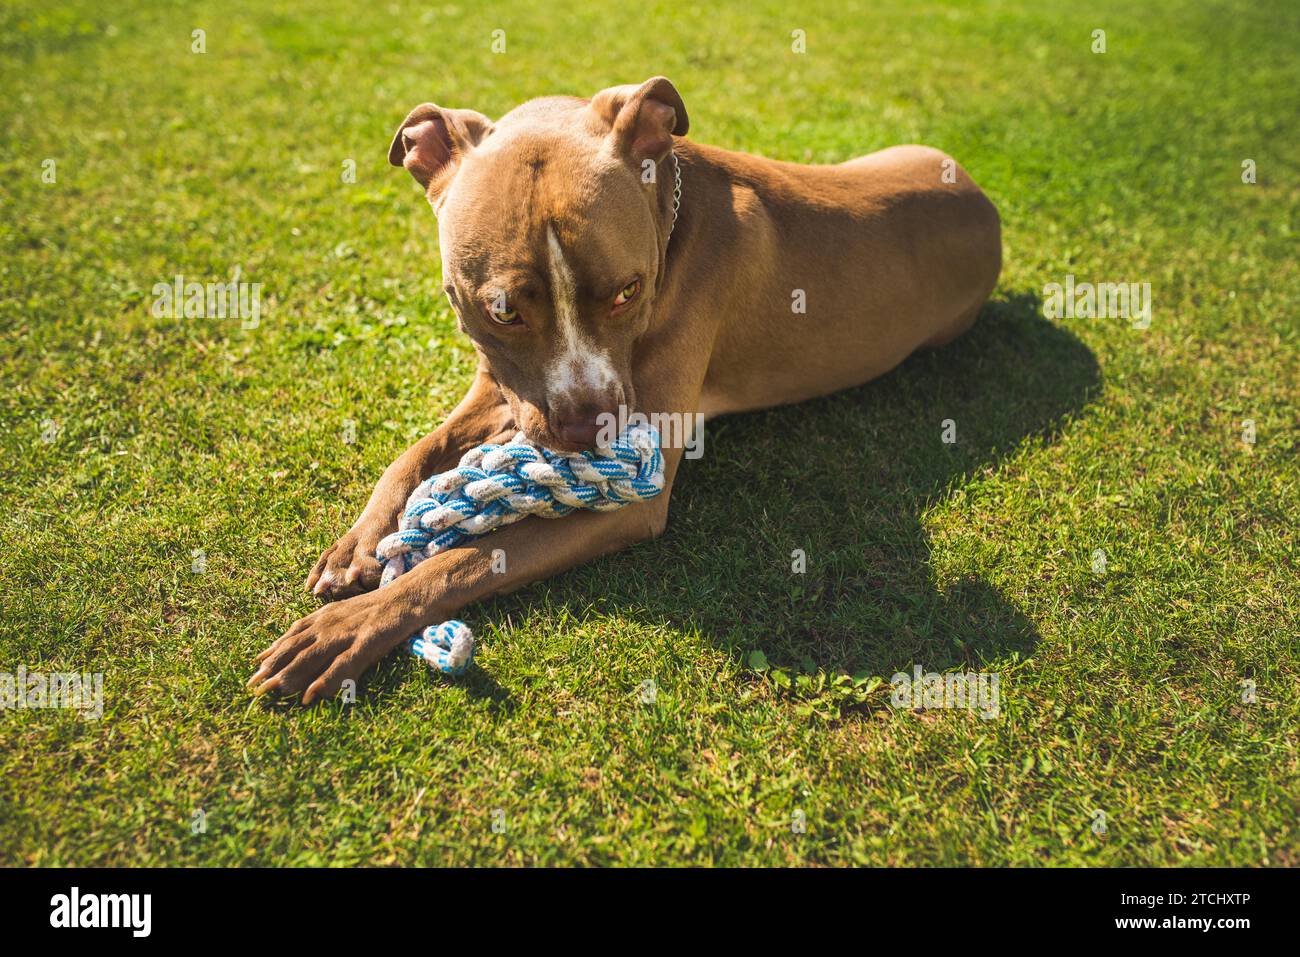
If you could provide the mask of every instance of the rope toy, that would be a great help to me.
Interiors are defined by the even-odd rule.
[[[521,431],[506,445],[487,443],[466,452],[457,467],[426,479],[411,493],[397,531],[380,541],[375,555],[383,565],[381,588],[430,557],[531,515],[547,518],[559,518],[579,509],[609,511],[656,497],[664,488],[664,465],[658,431],[646,424],[629,425],[609,446],[580,453],[566,453],[532,446]],[[467,669],[474,655],[473,633],[463,621],[453,620],[424,629],[406,641],[406,649],[444,674],[459,675]]]

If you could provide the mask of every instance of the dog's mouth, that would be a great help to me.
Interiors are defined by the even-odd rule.
[[[525,428],[524,433],[530,442],[540,447],[559,452],[574,454],[597,451],[618,439],[620,420],[613,412],[599,420],[589,434],[576,437],[571,434],[565,435],[548,420],[541,427]]]
[[[630,404],[625,404],[625,392],[620,394],[618,403],[609,405],[604,411],[592,412],[591,406],[575,415],[570,414],[568,418],[560,414],[548,403],[531,404],[521,403],[516,414],[516,421],[528,442],[539,447],[567,454],[595,452],[615,442],[632,413]]]
[[[577,443],[566,440],[555,434],[554,430],[548,426],[543,430],[525,430],[525,435],[532,444],[552,451],[576,454],[591,451],[595,448],[595,443]]]

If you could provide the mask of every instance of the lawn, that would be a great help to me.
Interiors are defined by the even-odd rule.
[[[15,864],[679,864],[1300,865],[1300,256],[1300,10],[1293,2],[842,2],[805,10],[777,0],[706,5],[465,3],[129,4],[15,2],[0,10],[0,457],[0,672],[102,672],[103,717],[62,710],[0,710],[0,862]],[[995,297],[970,335],[865,387],[805,405],[709,423],[704,458],[684,464],[664,537],[464,613],[482,640],[475,669],[456,681],[394,656],[363,680],[356,700],[309,707],[247,695],[252,656],[315,605],[301,584],[317,555],[351,524],[384,466],[454,407],[475,365],[441,289],[435,222],[410,177],[386,163],[389,138],[409,107],[428,99],[497,116],[530,96],[594,91],[661,73],[675,81],[699,141],[795,161],[836,162],[897,143],[926,142],[958,158],[1001,209],[1006,262]],[[1000,714],[893,706],[890,676],[914,668],[998,675]],[[153,284],[230,279],[261,282],[261,322],[155,317]],[[1078,281],[1150,283],[1152,321],[1044,317],[1045,285]]]

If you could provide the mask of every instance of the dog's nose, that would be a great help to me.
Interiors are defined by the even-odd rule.
[[[596,442],[603,424],[600,419],[601,410],[595,407],[585,407],[558,419],[556,426],[556,433],[564,442],[579,446],[593,446]]]
[[[556,438],[569,445],[585,449],[593,448],[602,437],[607,441],[612,439],[617,430],[622,399],[621,394],[616,397],[581,397],[574,399],[563,397],[551,407],[551,427]]]

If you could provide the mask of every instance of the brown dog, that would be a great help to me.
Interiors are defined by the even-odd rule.
[[[811,167],[773,161],[681,140],[689,122],[683,102],[669,80],[658,76],[642,84],[605,89],[590,100],[560,97],[531,100],[494,123],[479,113],[424,104],[411,112],[398,130],[388,157],[416,177],[437,215],[445,289],[481,359],[474,383],[444,424],[403,453],[385,472],[356,524],[318,560],[306,583],[319,597],[347,597],[301,619],[260,655],[250,686],[318,697],[333,694],[421,627],[452,617],[462,607],[661,533],[683,448],[665,447],[666,489],[657,499],[612,512],[579,512],[553,522],[530,518],[427,560],[379,592],[375,546],[396,526],[408,495],[425,476],[453,467],[468,448],[523,430],[534,443],[567,451],[592,447],[603,415],[620,411],[711,416],[796,402],[862,383],[891,370],[916,349],[942,345],[968,329],[997,281],[1001,255],[998,212],[973,181],[942,153],[920,146],[895,147],[838,165]],[[504,575],[491,570],[495,548],[509,557]]]

